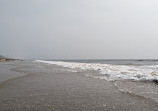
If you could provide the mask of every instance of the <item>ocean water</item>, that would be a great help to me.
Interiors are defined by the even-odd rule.
[[[69,68],[72,72],[92,71],[95,71],[99,73],[98,75],[87,75],[95,78],[104,79],[109,81],[122,80],[142,81],[152,81],[157,82],[158,80],[158,60],[68,60],[50,61],[36,60],[36,62],[41,62],[49,64],[52,64],[60,66]],[[99,75],[100,74],[102,74],[102,76]]]
[[[111,82],[118,90],[118,91],[124,93],[122,94],[127,94],[133,97],[143,99],[147,99],[157,103],[158,105],[158,61],[156,60],[68,60],[50,61],[36,60],[36,62],[40,62],[45,63],[49,65],[51,65],[51,64],[60,66],[62,71],[69,71],[74,73],[75,74],[80,74],[80,73],[87,77],[94,78],[101,80],[105,80]]]

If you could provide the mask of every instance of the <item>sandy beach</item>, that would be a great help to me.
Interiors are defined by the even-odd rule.
[[[12,62],[0,63],[0,74],[1,78],[0,91],[0,111],[158,111],[158,103],[153,101],[153,100],[136,95],[128,93],[124,93],[119,90],[116,86],[114,82],[112,82],[84,76],[86,72],[82,73],[74,72],[70,72],[68,69],[54,65],[50,65],[48,64],[25,61],[21,61],[17,62]]]

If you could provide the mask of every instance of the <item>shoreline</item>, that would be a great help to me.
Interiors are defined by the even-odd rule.
[[[151,100],[144,98],[133,96],[127,93],[119,92],[118,88],[114,84],[113,82],[106,81],[88,77],[84,76],[87,72],[77,73],[71,72],[65,68],[60,67],[55,65],[49,65],[41,63],[27,62],[15,62],[11,64],[19,68],[13,70],[16,70],[19,72],[23,72],[27,73],[27,75],[7,80],[0,85],[0,110],[16,111],[17,110],[27,110],[32,111],[36,110],[39,111],[49,111],[47,110],[56,111],[61,111],[65,110],[68,111],[85,111],[83,110],[90,111],[102,111],[106,110],[111,111],[119,111],[128,110],[135,111],[133,110],[139,111],[143,110],[148,111],[148,110],[152,111],[156,111],[158,108],[157,103],[151,101]],[[9,64],[4,64],[10,68],[13,67]],[[129,82],[130,85],[136,85]]]

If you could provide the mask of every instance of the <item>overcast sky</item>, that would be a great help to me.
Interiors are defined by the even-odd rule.
[[[36,59],[146,59],[144,58],[153,59],[158,59],[158,0],[0,0],[0,55],[5,55],[11,57],[21,58]]]

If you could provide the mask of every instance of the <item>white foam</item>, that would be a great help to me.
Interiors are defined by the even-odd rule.
[[[109,64],[89,63],[80,63],[70,62],[54,61],[48,61],[36,60],[37,62],[41,62],[45,63],[58,65],[60,66],[67,67],[72,69],[87,70],[92,70],[99,71],[100,73],[108,75],[110,79],[112,78],[113,80],[118,79],[127,79],[139,81],[140,80],[144,81],[148,80],[150,81],[154,80],[158,80],[158,65],[154,65],[146,66],[148,65],[141,66],[137,66],[121,65],[113,65]]]

